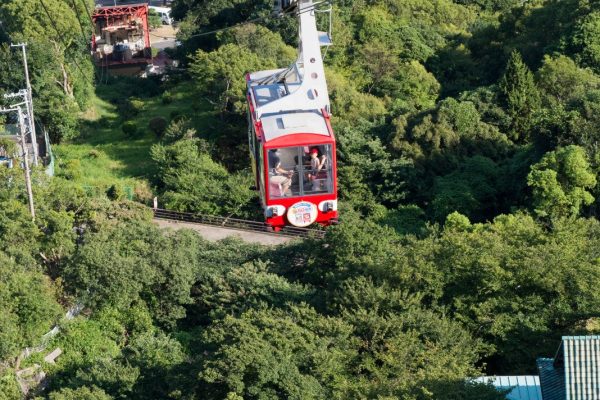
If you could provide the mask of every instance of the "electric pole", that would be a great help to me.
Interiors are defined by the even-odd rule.
[[[35,211],[33,197],[31,179],[29,165],[28,154],[25,133],[25,126],[22,109],[19,105],[17,108],[21,139],[21,143],[23,152],[24,167],[25,171],[26,186],[29,204],[30,212],[32,216],[32,220],[35,221]]]
[[[27,145],[25,132],[26,134],[23,112],[20,104],[15,106],[10,106],[15,108],[6,109],[0,108],[0,113],[12,112],[16,111],[18,115],[18,119],[20,135],[20,139],[23,155],[23,160],[25,173],[26,187],[28,199],[29,207],[33,222],[35,219],[35,212],[32,188],[31,177],[29,163]]]
[[[33,111],[32,92],[29,76],[27,59],[26,50],[26,43],[22,43],[14,44],[11,43],[10,47],[21,47],[22,51],[23,58],[23,62],[25,74],[27,97],[26,101],[27,105],[28,122],[30,129],[31,141],[33,149],[33,163],[36,167],[38,164],[38,151],[34,115]]]

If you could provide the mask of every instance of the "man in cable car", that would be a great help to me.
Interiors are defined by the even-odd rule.
[[[281,166],[281,160],[279,154],[278,149],[270,149],[268,154],[269,162],[269,175],[270,184],[278,189],[279,193],[274,193],[275,195],[282,196],[288,196],[291,194],[288,192],[292,182],[292,177],[294,172],[286,170]]]

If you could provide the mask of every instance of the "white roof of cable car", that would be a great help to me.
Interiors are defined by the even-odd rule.
[[[292,134],[305,133],[329,136],[329,131],[324,117],[318,110],[312,111],[304,111],[279,113],[263,115],[261,119],[264,134],[266,142],[276,139],[280,137]]]

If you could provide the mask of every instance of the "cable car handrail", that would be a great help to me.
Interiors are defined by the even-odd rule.
[[[181,212],[172,210],[160,209],[153,209],[154,218],[195,223],[244,231],[258,232],[262,234],[268,234],[281,236],[296,237],[315,238],[322,239],[326,232],[322,230],[285,226],[278,232],[271,232],[267,231],[267,226],[264,222],[217,216],[186,212]]]

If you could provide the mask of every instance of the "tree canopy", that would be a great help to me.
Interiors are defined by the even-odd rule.
[[[0,167],[0,399],[23,399],[16,370],[39,367],[46,375],[47,389],[28,396],[53,400],[82,399],[258,399],[501,400],[507,394],[470,379],[480,375],[534,374],[536,357],[553,356],[562,335],[598,334],[600,301],[599,140],[600,128],[600,7],[589,0],[435,0],[337,1],[333,4],[334,45],[324,54],[336,141],[340,225],[326,228],[324,239],[308,239],[274,247],[247,244],[232,238],[212,243],[191,230],[162,231],[154,223],[148,206],[124,199],[117,185],[99,195],[85,190],[74,176],[87,172],[76,159],[56,178],[33,169],[36,221],[29,215],[22,169]],[[180,23],[178,38],[183,44],[170,54],[181,57],[181,68],[160,79],[117,78],[111,103],[120,116],[108,120],[105,128],[132,146],[147,145],[141,168],[147,168],[148,186],[168,209],[258,220],[262,215],[249,170],[244,74],[252,71],[285,67],[295,59],[296,22],[292,17],[273,18],[270,0],[173,0],[172,14]],[[20,59],[8,44],[27,40],[36,112],[54,140],[97,144],[78,122],[94,96],[94,70],[85,49],[91,33],[87,12],[94,4],[80,0],[10,0],[0,3],[0,95],[23,87]],[[187,116],[172,106],[178,84],[188,86],[194,97]],[[160,117],[131,121],[155,100],[165,107]],[[54,364],[44,361],[45,354],[58,347],[63,351]],[[0,140],[3,155],[15,156],[13,142]],[[76,304],[83,312],[71,319],[64,314]],[[46,349],[24,357],[24,348]],[[102,157],[96,148],[87,157]]]

